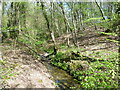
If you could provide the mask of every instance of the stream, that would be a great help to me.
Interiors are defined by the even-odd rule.
[[[65,71],[59,68],[45,62],[44,63],[44,64],[48,70],[48,71],[52,76],[53,77],[52,80],[56,82],[55,83],[59,86],[57,87],[64,88],[80,88],[80,84],[79,84],[74,80],[72,76],[71,76]]]
[[[59,88],[63,89],[64,88],[80,88],[80,84],[77,83],[73,78],[73,77],[68,74],[68,73],[61,69],[52,65],[47,62],[42,62],[47,69],[49,74],[53,77],[49,79],[51,79],[55,82],[55,86],[56,84]],[[2,60],[2,56],[3,48],[4,47],[0,46],[0,60]]]

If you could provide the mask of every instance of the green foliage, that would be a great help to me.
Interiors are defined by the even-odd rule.
[[[29,44],[30,43],[29,40],[24,39],[22,38],[18,38],[18,42],[19,41],[25,44]]]
[[[102,17],[99,17],[95,18],[90,18],[84,21],[85,23],[88,22],[99,21],[101,21]]]
[[[59,46],[62,50],[63,47],[64,49],[68,47],[64,44],[62,44]]]
[[[103,20],[102,22],[97,24],[97,26],[103,27],[105,29],[110,29],[111,31],[112,27],[111,28],[112,24],[110,21]]]
[[[115,33],[108,33],[102,32],[98,32],[98,33],[107,35],[114,36],[119,36]]]
[[[6,63],[5,60],[0,60],[0,64],[4,65]]]
[[[7,79],[10,79],[10,77],[13,77],[17,74],[13,72],[12,73],[13,69],[17,66],[14,64],[9,64],[4,60],[0,60],[0,84],[4,84]],[[3,88],[2,86],[1,88]]]
[[[95,51],[97,52],[92,51],[94,52],[90,51],[92,52],[88,54],[88,56],[98,59],[100,62],[100,58],[102,60],[115,61],[112,63],[116,63],[118,62],[115,62],[119,60],[118,55],[119,57],[119,53],[115,52],[113,52],[105,50],[100,50],[102,51]],[[84,55],[86,53],[85,51]]]
[[[80,55],[80,57],[81,59],[77,61],[73,59],[71,63],[69,59],[68,62],[65,62],[66,57],[71,57],[69,56],[64,56],[67,55],[67,54],[59,52],[56,56],[55,54],[55,56],[51,62],[51,64],[52,64],[62,69],[67,71],[68,72],[75,78],[76,78],[78,83],[80,83],[81,87],[86,88],[111,88],[115,87],[113,88],[118,88],[118,83],[117,81],[119,77],[117,74],[118,68],[117,63],[118,65],[117,61],[115,62],[112,61],[115,59],[115,61],[118,55],[118,53],[113,53],[113,55],[109,55],[109,57],[107,56],[109,59],[109,61],[105,60],[101,61],[101,59],[100,59],[95,60],[97,61],[91,62],[90,61],[89,68],[85,70],[81,70],[82,64],[83,64],[86,62],[83,60],[87,59],[86,60],[90,58],[85,58],[84,56]],[[96,55],[100,55],[104,52],[97,52],[93,53]],[[102,59],[106,59],[107,58],[102,58]],[[76,62],[78,63],[73,63]],[[84,63],[83,63],[81,62],[85,62]],[[83,61],[81,61],[82,59]]]
[[[54,60],[54,61],[61,62],[61,60],[65,58],[66,57],[64,53],[60,52],[59,52],[55,55]]]
[[[46,51],[44,52],[52,53],[53,52],[53,48],[46,48],[42,47],[42,50]]]
[[[115,75],[117,73],[111,72],[115,70],[112,70],[113,66],[114,65],[110,65],[112,64],[109,62],[110,64],[108,65],[107,66],[108,63],[107,63],[104,65],[101,64],[101,62],[95,62],[91,64],[91,68],[89,70],[82,72],[81,71],[81,75],[84,75],[84,77],[81,77],[80,80],[82,80],[82,83],[81,83],[83,87],[88,88],[96,87],[97,88],[101,87],[108,88],[114,87],[117,88],[118,86],[116,85],[118,85],[117,81],[114,81]],[[106,66],[106,71],[105,69]]]
[[[113,42],[118,43],[120,42],[116,40],[107,39],[105,39],[110,41]]]
[[[45,39],[44,41],[40,40],[42,41],[36,41],[35,44],[37,45],[41,45],[45,43]]]
[[[98,26],[105,28],[103,29],[115,30],[119,24],[119,17],[117,14],[113,14],[106,12],[113,9],[111,8],[106,8],[103,10],[105,14],[105,15],[109,15],[113,19],[102,20],[101,14],[98,8],[94,8],[95,3],[86,3],[88,2],[80,3],[63,3],[63,10],[60,10],[60,3],[55,3],[53,4],[53,8],[49,7],[50,6],[45,3],[44,4],[45,7],[41,8],[41,3],[34,3],[20,2],[16,3],[12,2],[8,4],[13,4],[13,8],[12,6],[8,8],[9,9],[4,12],[3,13],[5,21],[4,19],[2,31],[11,30],[16,30],[13,32],[9,32],[10,37],[11,36],[15,36],[16,34],[16,38],[19,34],[18,41],[19,41],[30,46],[31,47],[36,51],[40,51],[39,49],[46,52],[51,53],[53,52],[53,46],[49,46],[47,47],[46,43],[49,44],[53,45],[52,41],[47,43],[48,40],[51,40],[50,35],[51,32],[54,32],[55,36],[56,42],[57,40],[56,38],[64,33],[73,33],[75,32],[70,32],[69,29],[75,30],[75,28],[84,27],[85,23],[87,27],[90,24]],[[116,84],[115,76],[117,77],[116,73],[117,69],[118,59],[117,54],[113,53],[109,55],[103,55],[107,53],[102,54],[102,52],[96,52],[89,54],[90,58],[81,54],[77,54],[76,56],[72,54],[71,55],[71,51],[75,52],[84,50],[80,48],[79,49],[74,47],[70,48],[66,48],[66,43],[64,44],[58,45],[61,50],[62,51],[58,52],[55,56],[49,57],[52,58],[51,62],[52,64],[69,72],[72,76],[78,80],[82,87],[87,88],[99,88],[104,87],[108,88],[113,87],[117,87],[117,82]],[[90,62],[89,67],[89,69],[83,70],[82,61],[88,61]],[[115,5],[118,5],[118,3],[101,3],[102,5],[106,7],[106,5],[115,8],[114,4]],[[99,32],[99,33],[107,35],[118,36],[117,34],[113,33],[109,33]],[[70,35],[70,42],[75,39],[76,35],[72,35],[72,39]],[[0,61],[1,65],[5,65],[7,63],[2,60]],[[22,32],[16,32],[19,28]],[[74,60],[72,61],[78,60],[79,61],[75,63],[71,61]],[[117,42],[119,42],[115,40],[111,40],[109,41]],[[3,74],[2,78],[7,78]],[[12,74],[7,75],[11,77]],[[69,32],[66,31],[67,28]],[[6,68],[9,70],[9,67]],[[7,3],[5,7],[8,5]],[[80,34],[75,34],[78,35]]]

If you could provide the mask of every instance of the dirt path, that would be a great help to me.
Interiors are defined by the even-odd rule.
[[[54,88],[56,87],[52,84],[55,83],[50,79],[51,77],[47,71],[46,67],[41,63],[37,60],[36,60],[31,56],[33,55],[28,54],[24,51],[18,50],[5,50],[3,54],[4,54],[3,57],[3,59],[7,61],[9,63],[15,66],[15,69],[11,72],[16,73],[14,77],[13,75],[8,81],[7,79],[7,84],[6,88]]]

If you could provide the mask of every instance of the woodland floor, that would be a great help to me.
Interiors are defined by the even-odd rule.
[[[46,67],[40,62],[39,61],[34,59],[31,55],[24,51],[17,49],[9,49],[11,48],[4,50],[3,54],[3,60],[4,58],[7,62],[8,63],[13,64],[15,65],[15,69],[12,71],[18,74],[15,75],[15,77],[11,77],[8,81],[7,79],[7,86],[5,87],[12,88],[53,88],[56,86],[52,84],[55,83],[49,78],[51,78],[50,74],[48,74]],[[79,48],[82,48],[81,53],[82,54],[87,55],[85,56],[90,56],[93,52],[93,51],[95,52],[103,50],[114,52],[118,52],[118,48],[117,43],[106,40],[107,38],[111,38],[112,39],[116,38],[115,36],[101,35],[94,31],[93,27],[89,27],[79,35],[78,33],[78,38]],[[65,43],[65,35],[56,39],[57,41],[58,42]],[[102,29],[98,29],[98,31],[103,31]],[[108,54],[109,56],[109,53],[104,53],[104,55]],[[101,58],[98,56],[96,56],[96,58]],[[62,48],[61,50],[63,51]],[[48,47],[47,45],[46,47]]]
[[[51,77],[49,73],[48,73],[46,68],[42,63],[37,60],[36,60],[32,57],[33,56],[24,51],[22,51],[18,49],[14,49],[14,50],[9,48],[8,50],[4,50],[3,55],[4,53],[3,58],[6,62],[7,60],[6,65],[14,65],[14,69],[13,69],[12,73],[15,73],[15,76],[9,77],[11,78],[6,81],[5,89],[6,88],[54,88],[56,87],[52,84],[55,83],[50,79]]]
[[[94,26],[90,26],[92,27],[85,27],[87,28],[83,31],[80,31],[77,36],[79,48],[80,49],[80,53],[85,55],[88,56],[93,53],[101,51],[108,51],[108,52],[103,54],[107,54],[109,55],[109,51],[112,52],[118,52],[119,46],[117,42],[113,42],[109,40],[106,39],[117,40],[120,38],[117,36],[105,35],[101,35],[101,34],[97,32],[101,32],[105,31],[105,30],[101,28],[101,29],[99,28],[96,30],[95,31]],[[63,36],[56,39],[57,42],[65,43],[67,42],[66,38],[66,35]],[[74,44],[72,42],[72,38],[71,38],[72,36],[70,35],[70,44]],[[74,47],[73,48],[75,51]]]

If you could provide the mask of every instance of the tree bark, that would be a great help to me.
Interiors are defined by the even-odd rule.
[[[2,34],[1,29],[2,25],[1,20],[2,22],[2,0],[0,0],[0,44],[2,41]]]
[[[104,21],[105,19],[105,17],[103,16],[105,16],[103,11],[99,4],[98,4],[97,0],[95,0],[95,2],[99,9],[103,18]]]
[[[63,4],[61,2],[60,5],[59,5],[62,11],[62,12],[64,19],[65,27],[67,31],[67,33],[68,35],[70,30],[71,31],[73,42],[74,45],[77,46],[76,41],[75,42],[76,38],[75,40],[73,29],[71,27],[69,21],[68,23],[68,19],[66,15],[65,14],[64,7],[63,9]],[[69,37],[67,37],[67,44],[69,48]]]
[[[51,30],[51,28],[50,28],[50,22],[49,21],[46,13],[44,9],[44,5],[43,2],[41,2],[41,7],[42,7],[43,14],[47,24],[47,28],[48,28],[51,37],[54,44],[54,53],[53,54],[56,54],[57,53],[56,41],[55,41],[54,33],[53,30]],[[52,14],[51,21],[52,21],[53,15]],[[53,12],[52,13],[53,14]],[[53,5],[53,4],[52,4]],[[53,7],[53,6],[52,7]],[[52,25],[52,24],[51,25]]]

